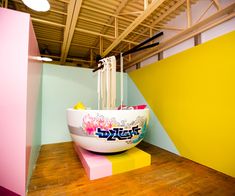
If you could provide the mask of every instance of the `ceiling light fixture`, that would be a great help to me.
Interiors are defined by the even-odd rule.
[[[53,61],[51,58],[45,57],[40,57],[41,60],[46,62],[50,62]]]
[[[31,58],[29,59],[40,61],[50,62],[54,60],[53,59],[48,57],[34,56],[28,58]]]
[[[45,12],[49,10],[50,9],[50,5],[48,1],[49,0],[22,0],[25,5],[30,8],[36,11],[43,12]]]

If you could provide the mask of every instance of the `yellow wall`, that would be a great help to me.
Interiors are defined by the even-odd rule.
[[[130,73],[131,77],[162,124],[181,155],[195,161],[208,166],[222,172],[235,177],[235,31],[185,51]]]

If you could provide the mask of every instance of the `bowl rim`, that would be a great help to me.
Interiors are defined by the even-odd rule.
[[[139,109],[135,109],[123,110],[111,109],[107,110],[103,110],[93,109],[95,110],[91,109],[86,109],[82,110],[84,109],[79,110],[81,109],[68,108],[65,110],[70,111],[77,111],[82,112],[80,111],[85,111],[90,112],[88,111],[95,112],[99,112],[104,111],[105,112],[110,111],[114,112],[119,111],[123,111],[121,112],[126,111],[124,112],[129,111],[139,111],[148,110],[149,112],[149,108]]]

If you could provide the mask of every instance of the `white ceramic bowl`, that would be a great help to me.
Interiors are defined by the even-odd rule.
[[[146,133],[149,119],[149,109],[129,110],[76,110],[71,108],[67,110],[67,120],[70,133],[73,140],[76,144],[85,149],[96,152],[107,153],[118,152],[126,150],[131,148],[137,145],[144,137]]]

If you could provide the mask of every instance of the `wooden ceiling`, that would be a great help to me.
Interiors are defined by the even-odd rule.
[[[25,6],[21,0],[8,0],[7,3],[8,8],[24,12],[30,13],[41,53],[41,55],[51,57],[55,63],[63,65],[72,65],[86,67],[93,67],[96,65],[95,60],[96,55],[100,54],[102,56],[117,54],[127,50],[150,37],[162,29],[182,30],[182,29],[167,26],[168,22],[186,9],[189,5],[197,2],[199,0],[48,0],[52,8],[47,12],[35,12]],[[213,0],[216,6],[217,0]],[[128,57],[124,59],[128,62]]]

